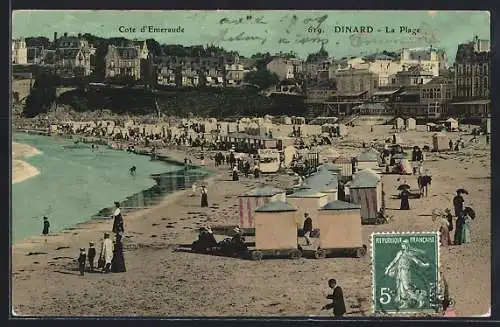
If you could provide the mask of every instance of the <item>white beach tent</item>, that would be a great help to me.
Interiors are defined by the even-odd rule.
[[[406,119],[406,128],[409,130],[415,130],[416,128],[416,121],[415,119],[410,117]]]
[[[452,131],[458,129],[459,124],[458,121],[452,118],[448,118],[446,121],[447,125],[448,123],[451,131],[452,129]]]
[[[394,122],[394,128],[397,129],[401,129],[405,127],[405,122],[403,118],[397,117]]]

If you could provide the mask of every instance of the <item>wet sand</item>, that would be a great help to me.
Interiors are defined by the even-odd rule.
[[[25,161],[18,159],[21,158],[25,158],[41,154],[39,150],[29,145],[18,143],[12,142],[12,184],[20,183],[39,174],[40,172],[38,169]]]
[[[319,309],[329,301],[324,298],[328,291],[327,280],[334,277],[343,288],[348,316],[371,315],[371,264],[369,255],[362,258],[292,259],[269,259],[258,262],[246,260],[174,251],[178,244],[191,244],[197,237],[197,228],[206,225],[234,225],[238,223],[237,195],[265,183],[272,186],[289,187],[294,183],[292,177],[284,175],[268,175],[258,179],[241,177],[240,182],[231,182],[229,168],[214,168],[212,160],[206,160],[207,168],[218,173],[208,181],[209,208],[200,208],[200,194],[193,195],[191,190],[176,192],[153,208],[125,215],[125,261],[128,272],[120,274],[87,273],[84,277],[78,276],[76,258],[80,247],[87,247],[89,241],[99,242],[103,232],[111,230],[112,221],[92,221],[47,238],[47,243],[39,236],[16,243],[12,249],[12,299],[14,312],[19,315],[92,316],[297,316],[317,315],[331,316],[331,312]],[[428,153],[425,166],[432,171],[433,179],[428,198],[410,201],[411,211],[399,211],[399,200],[390,199],[396,192],[398,175],[383,175],[387,212],[392,218],[388,224],[363,227],[363,242],[369,246],[371,232],[400,232],[436,231],[438,227],[431,219],[432,208],[452,207],[451,200],[457,188],[466,188],[470,194],[464,198],[476,211],[477,216],[472,225],[472,244],[441,248],[441,270],[445,273],[459,317],[486,313],[490,306],[491,283],[490,150],[482,136],[478,144],[466,143],[466,148],[458,152]],[[392,131],[386,126],[376,126],[372,134],[366,126],[349,128],[350,135],[334,146],[342,155],[359,154],[361,141],[387,138]],[[431,133],[411,131],[402,135],[404,145],[432,145]],[[184,156],[183,152],[169,151],[171,155],[181,160]],[[416,187],[416,176],[406,176],[407,182]],[[457,133],[452,133],[453,139],[458,139]],[[463,136],[467,141],[472,136]]]

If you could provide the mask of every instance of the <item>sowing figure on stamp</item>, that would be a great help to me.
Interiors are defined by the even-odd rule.
[[[418,290],[411,282],[411,278],[412,262],[421,267],[426,268],[430,266],[430,264],[422,261],[417,258],[418,253],[423,253],[422,250],[410,248],[409,241],[404,239],[402,242],[402,249],[397,254],[390,264],[385,268],[385,274],[396,279],[396,296],[395,301],[399,304],[399,308],[402,309],[408,308],[410,300],[418,303],[418,307],[421,308],[424,306],[427,293],[425,290]]]

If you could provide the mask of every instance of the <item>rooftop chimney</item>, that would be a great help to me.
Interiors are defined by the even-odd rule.
[[[81,38],[82,36],[82,34],[80,33],[78,33],[78,38]]]
[[[64,34],[65,39],[66,37],[67,39],[68,34],[66,31]]]
[[[57,32],[54,32],[54,40],[52,41],[56,42],[57,38]]]

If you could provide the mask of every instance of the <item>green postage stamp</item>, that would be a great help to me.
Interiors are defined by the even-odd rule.
[[[439,264],[439,234],[434,232],[427,233],[374,233],[371,238],[372,252],[372,271],[373,313],[418,313],[435,312],[438,306]]]

